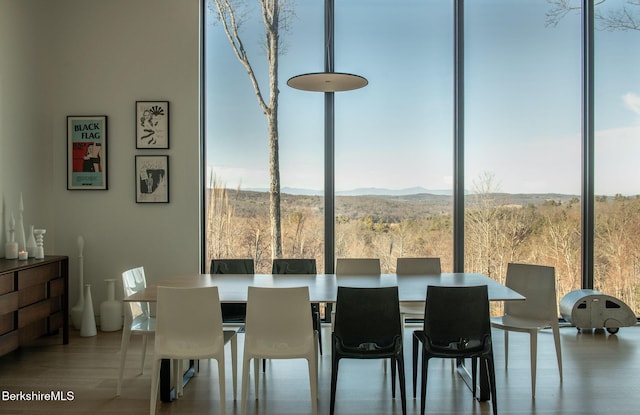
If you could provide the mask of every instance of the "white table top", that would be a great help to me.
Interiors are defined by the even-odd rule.
[[[476,273],[443,273],[430,275],[408,275],[382,274],[378,276],[337,276],[333,274],[302,275],[294,274],[203,274],[172,277],[150,285],[145,289],[125,298],[124,301],[132,301],[155,302],[157,298],[157,286],[182,287],[197,287],[218,286],[221,302],[230,302],[243,303],[247,301],[247,290],[248,286],[269,287],[288,287],[305,286],[309,287],[310,302],[325,302],[332,303],[336,301],[337,291],[337,286],[362,287],[375,287],[398,286],[400,302],[420,302],[425,300],[427,285],[450,286],[464,286],[487,285],[489,301],[498,301],[524,300],[525,298],[517,292],[482,274]]]

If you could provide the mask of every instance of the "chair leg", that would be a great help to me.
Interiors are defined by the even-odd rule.
[[[532,397],[535,398],[536,384],[537,360],[537,330],[530,333],[530,355],[531,373],[531,377]]]
[[[266,359],[261,359],[262,361],[262,370],[264,374],[266,371]]]
[[[251,363],[251,357],[245,356],[243,360],[243,364],[241,386],[241,409],[240,411],[241,415],[246,415],[246,404],[248,393],[248,387],[249,367]]]
[[[394,359],[398,366],[398,372],[400,384],[401,403],[403,415],[406,415],[407,411],[406,406],[406,387],[405,376],[404,357],[401,351],[399,358]]]
[[[487,371],[489,379],[489,383],[491,396],[490,398],[492,402],[493,415],[497,415],[497,405],[496,388],[495,367],[493,357],[489,358],[481,359],[486,363],[487,367]]]
[[[216,359],[218,367],[219,388],[220,402],[220,411],[222,415],[226,414],[226,402],[225,395],[226,397],[225,376],[225,372],[224,353],[221,354],[223,355]]]
[[[477,358],[471,358],[472,372],[472,393],[474,397],[476,396],[477,386]]]
[[[391,380],[392,394],[392,398],[395,398],[396,394],[396,367],[397,365],[396,358],[392,357],[390,365],[391,365]]]
[[[149,335],[145,334],[142,337],[143,341],[142,348],[142,353],[140,370],[140,374],[143,374],[144,364],[146,355],[148,340],[148,336]]]
[[[415,334],[412,336],[413,340],[413,346],[412,350],[413,358],[413,367],[412,365],[413,371],[412,375],[413,383],[413,397],[415,400],[416,396],[417,386],[417,371],[418,355],[419,341]]]
[[[125,326],[123,330],[122,338],[121,343],[121,354],[119,370],[119,374],[117,384],[117,388],[116,395],[119,396],[121,395],[121,391],[123,376],[123,374],[126,358],[129,342],[130,342],[131,330]]]
[[[338,371],[339,359],[335,357],[335,353],[332,351],[332,362],[331,385],[330,409],[330,415],[334,415],[335,404],[336,392],[337,381]]]
[[[309,380],[310,384],[311,398],[312,411],[312,415],[317,415],[317,398],[318,400],[317,383],[318,378],[317,371],[317,365],[316,361],[317,353],[315,353],[315,357],[308,359]]]
[[[508,361],[509,347],[509,343],[508,338],[509,340],[509,334],[508,330],[504,330],[504,340],[505,360],[505,369],[509,368],[508,367]]]
[[[233,396],[235,402],[237,399],[237,335],[231,338],[231,352],[232,366]]]
[[[559,327],[557,323],[552,325],[552,328],[555,346],[560,379],[561,384],[563,380],[562,359]]]
[[[151,383],[150,398],[150,415],[155,415],[156,410],[157,398],[159,386],[159,376],[161,360],[159,359],[154,359],[153,370]]]
[[[256,400],[258,399],[259,385],[259,366],[261,358],[255,357],[254,360],[254,385]]]
[[[427,384],[428,366],[428,358],[426,352],[423,347],[422,359],[421,388],[421,415],[424,415],[426,407],[426,388]]]

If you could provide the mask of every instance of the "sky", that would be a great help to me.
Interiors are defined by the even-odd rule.
[[[450,0],[335,0],[335,71],[356,73],[369,79],[369,85],[360,90],[335,93],[336,190],[377,187],[399,189],[419,186],[431,190],[452,189],[453,161],[453,12]],[[551,7],[545,0],[485,0],[466,3],[465,17],[465,188],[472,190],[485,171],[495,176],[496,190],[512,193],[551,193],[580,194],[581,148],[581,88],[580,15],[570,13],[555,27],[545,26],[545,14]],[[242,66],[237,61],[220,25],[209,15],[205,26],[207,167],[215,173],[217,180],[229,187],[268,188],[268,148],[265,118],[256,102],[255,93]],[[596,131],[595,194],[640,194],[640,93],[640,31],[597,31],[595,43],[595,127]],[[324,94],[294,90],[285,84],[290,76],[323,70],[323,0],[297,0],[289,31],[282,34],[285,47],[279,66],[281,187],[322,190],[324,154],[323,140]],[[260,48],[262,24],[257,13],[251,13],[241,35],[262,86],[266,86],[266,63]],[[618,10],[625,0],[607,0],[606,6]]]

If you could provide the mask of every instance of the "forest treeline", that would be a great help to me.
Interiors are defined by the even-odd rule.
[[[573,195],[481,193],[467,195],[465,199],[465,271],[483,273],[503,283],[508,262],[519,262],[555,266],[559,302],[567,292],[581,288],[581,206],[579,198]],[[397,257],[437,256],[441,258],[444,273],[453,271],[452,196],[421,194],[406,196],[336,196],[335,257],[380,257],[383,273],[394,273]],[[639,315],[640,313],[640,197],[598,196],[595,203],[594,288],[624,301]],[[268,193],[216,187],[207,194],[207,262],[213,258],[254,258],[257,273],[271,273],[271,257]],[[283,257],[316,258],[319,273],[324,271],[324,232],[323,197],[315,196],[282,194],[282,239]]]

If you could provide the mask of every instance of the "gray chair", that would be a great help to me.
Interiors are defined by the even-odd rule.
[[[212,259],[210,266],[210,274],[254,274],[254,263],[253,259]],[[228,303],[222,303],[222,314],[223,322],[228,323],[243,323],[246,318],[246,304]]]
[[[441,263],[440,258],[434,257],[420,257],[418,258],[397,258],[396,273],[399,277],[403,275],[416,275],[441,274]],[[405,324],[405,320],[409,318],[418,319],[422,319],[424,315],[425,302],[400,302],[400,307],[401,319],[404,332]]]
[[[562,360],[558,316],[558,308],[555,279],[555,271],[553,267],[537,265],[509,263],[507,269],[506,286],[525,296],[525,301],[506,301],[504,307],[504,315],[490,319],[492,327],[504,330],[505,354],[505,368],[508,364],[508,335],[509,331],[529,333],[530,339],[531,385],[532,397],[535,397],[536,381],[537,346],[537,331],[547,327],[551,327],[554,338],[557,362],[561,383],[562,381]]]

